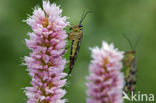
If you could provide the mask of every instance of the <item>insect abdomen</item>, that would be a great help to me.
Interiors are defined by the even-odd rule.
[[[129,74],[127,78],[126,77],[126,82],[124,90],[126,91],[124,92],[128,92],[128,91],[132,92],[133,91],[134,92],[136,88],[136,78],[137,74],[135,73],[137,73],[136,64],[136,56],[135,56],[133,61],[130,67]]]
[[[72,41],[71,54],[70,54],[72,58],[75,54],[76,52],[76,51],[79,41],[80,40],[74,40]]]
[[[78,53],[80,48],[80,45],[82,37],[80,37],[80,38],[72,41],[71,49],[70,58],[70,65],[69,66],[70,70],[68,74],[70,74],[72,70],[73,66],[74,65],[77,58]]]

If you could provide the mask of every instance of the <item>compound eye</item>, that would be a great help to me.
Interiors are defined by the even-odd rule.
[[[79,27],[83,27],[80,23]]]
[[[68,29],[71,30],[72,30],[72,26],[71,28]]]

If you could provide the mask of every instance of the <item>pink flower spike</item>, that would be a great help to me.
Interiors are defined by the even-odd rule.
[[[90,81],[87,84],[88,89],[87,94],[88,98],[87,99],[87,103],[123,103],[122,93],[122,89],[124,85],[124,79],[122,71],[121,73],[122,63],[121,61],[123,57],[123,52],[118,51],[118,49],[114,48],[114,45],[112,44],[109,45],[109,44],[103,41],[102,44],[102,48],[100,48],[96,47],[91,49],[92,53],[92,59],[91,63],[89,67],[90,75],[86,79]]]
[[[49,1],[43,1],[43,9],[39,8],[35,8],[32,16],[26,20],[27,24],[31,26],[33,31],[33,32],[29,34],[30,39],[26,39],[26,46],[33,51],[30,53],[30,57],[26,56],[25,57],[25,61],[28,68],[29,74],[32,78],[32,79],[31,83],[32,87],[26,87],[26,95],[28,99],[27,103],[65,103],[67,99],[62,99],[66,93],[67,92],[61,88],[66,84],[66,79],[63,78],[65,78],[67,74],[63,72],[66,62],[66,61],[63,57],[63,51],[65,51],[65,47],[66,41],[65,42],[66,36],[67,38],[66,31],[63,29],[70,24],[66,21],[66,17],[62,17],[61,15],[62,11],[56,4],[52,4],[51,5]]]

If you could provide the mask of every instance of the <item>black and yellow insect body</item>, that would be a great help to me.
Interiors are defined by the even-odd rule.
[[[72,72],[73,67],[77,58],[78,53],[80,48],[81,40],[82,42],[83,32],[83,28],[82,24],[81,24],[84,19],[89,12],[90,14],[90,11],[87,11],[85,14],[85,10],[83,13],[79,24],[74,26],[70,28],[71,32],[69,34],[68,39],[71,40],[72,40],[71,48],[70,52],[70,56],[69,69],[70,69],[68,75]]]
[[[125,83],[124,90],[127,94],[129,92],[131,93],[135,91],[136,87],[137,70],[137,61],[136,50],[134,50],[134,49],[131,42],[126,35],[124,35],[125,37],[128,41],[130,45],[132,50],[125,52],[124,57],[125,55],[123,62],[124,67],[125,65],[126,70]],[[137,46],[137,43],[136,44]]]
[[[133,91],[134,93],[136,86],[136,78],[137,74],[136,76],[137,70],[137,66],[136,68],[137,62],[136,51],[129,51],[125,53],[125,58],[124,63],[123,63],[126,68],[126,74],[125,81],[126,79],[124,90],[126,93],[129,92],[131,93]]]

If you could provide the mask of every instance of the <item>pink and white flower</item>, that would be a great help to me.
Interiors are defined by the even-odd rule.
[[[32,16],[31,16],[26,20],[27,24],[31,26],[33,31],[33,32],[28,34],[30,37],[30,39],[26,39],[26,46],[33,51],[30,53],[30,57],[26,56],[25,57],[26,64],[28,68],[29,74],[32,78],[32,79],[31,83],[32,87],[26,87],[26,94],[28,98],[28,99],[27,103],[65,103],[66,100],[61,98],[65,95],[66,91],[61,88],[62,87],[66,84],[66,79],[62,79],[68,74],[64,73],[63,74],[64,67],[66,63],[66,60],[62,57],[65,50],[66,40],[65,42],[66,36],[67,38],[66,31],[63,29],[69,24],[66,20],[66,19],[65,15],[64,17],[61,16],[62,10],[60,10],[59,6],[56,6],[56,4],[52,4],[51,5],[49,1],[43,1],[43,9],[39,8],[35,8]]]
[[[122,65],[121,61],[123,57],[123,52],[118,51],[118,49],[114,48],[114,46],[115,45],[111,44],[110,45],[103,41],[102,44],[102,48],[100,48],[96,47],[91,49],[92,53],[92,59],[91,63],[89,67],[90,75],[86,79],[90,81],[87,84],[88,87],[87,96],[88,94],[87,103],[123,103],[122,94],[122,90],[124,83],[124,78],[122,73],[121,72]]]

